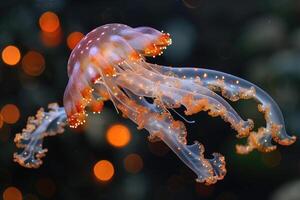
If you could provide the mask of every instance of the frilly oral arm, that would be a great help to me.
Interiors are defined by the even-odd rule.
[[[217,153],[213,153],[213,159],[208,159],[204,157],[204,146],[197,141],[192,144],[188,145],[186,139],[186,130],[184,125],[181,121],[177,121],[173,120],[171,116],[167,114],[160,115],[154,114],[150,115],[146,116],[144,123],[143,121],[144,126],[150,133],[151,137],[159,138],[166,143],[187,166],[195,172],[197,176],[196,181],[208,185],[216,183],[219,180],[223,179],[226,174],[226,167],[225,158],[221,154]]]
[[[29,117],[28,119],[26,128],[23,129],[21,133],[16,134],[14,141],[18,148],[22,149],[22,153],[14,153],[14,161],[25,167],[30,168],[38,168],[42,163],[41,158],[45,156],[47,149],[43,149],[43,138],[49,136],[53,136],[60,133],[64,133],[64,127],[66,124],[66,115],[65,111],[63,107],[59,107],[57,103],[53,103],[48,106],[50,112],[45,112],[43,108],[38,111],[35,117]]]
[[[187,166],[194,171],[197,175],[196,181],[210,185],[224,178],[225,174],[226,174],[225,159],[220,153],[213,153],[213,159],[208,159],[204,157],[204,146],[196,141],[192,144],[188,146],[186,139],[186,129],[184,125],[181,121],[175,121],[169,113],[160,106],[162,104],[157,104],[159,100],[157,100],[153,103],[147,102],[144,97],[138,96],[126,89],[125,90],[126,93],[132,100],[129,106],[137,112],[129,112],[125,107],[121,106],[119,107],[125,116],[129,118],[137,124],[139,129],[145,128],[150,133],[149,138],[152,141],[159,139],[165,142]]]
[[[246,154],[255,149],[264,152],[269,152],[277,148],[272,144],[272,140],[282,145],[290,145],[296,141],[296,137],[288,135],[286,131],[283,116],[277,103],[263,90],[254,84],[241,78],[222,72],[201,68],[181,68],[152,65],[153,68],[166,75],[186,80],[192,82],[189,84],[195,83],[208,88],[213,91],[219,91],[223,97],[232,101],[237,101],[243,99],[255,99],[258,103],[258,111],[264,114],[264,117],[266,121],[266,126],[258,128],[257,132],[250,129],[242,134],[237,135],[240,137],[248,137],[247,144],[245,145],[236,145],[237,153]],[[239,129],[240,124],[236,124],[236,130]]]

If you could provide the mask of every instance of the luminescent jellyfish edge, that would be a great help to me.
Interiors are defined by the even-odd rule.
[[[41,158],[45,156],[47,149],[43,149],[43,137],[52,136],[63,132],[66,125],[74,128],[84,123],[88,111],[95,113],[100,113],[106,100],[112,101],[116,111],[122,113],[127,118],[136,123],[139,129],[146,129],[149,133],[149,140],[155,140],[160,139],[166,143],[188,167],[196,173],[197,177],[196,181],[211,185],[226,175],[225,160],[220,153],[213,153],[213,159],[205,159],[204,154],[204,148],[202,144],[196,141],[192,144],[187,144],[186,136],[187,132],[183,122],[173,119],[170,110],[174,111],[186,122],[190,122],[174,110],[182,106],[186,108],[184,115],[192,115],[202,111],[207,111],[209,115],[215,117],[219,116],[225,121],[231,124],[232,128],[237,131],[237,138],[247,137],[247,145],[236,145],[237,153],[246,154],[255,149],[264,152],[269,152],[277,148],[271,141],[284,145],[289,145],[295,142],[296,137],[287,135],[285,128],[283,116],[278,106],[271,97],[258,87],[247,81],[229,74],[207,69],[199,68],[176,67],[162,66],[146,62],[145,57],[161,55],[164,49],[171,44],[171,39],[169,34],[161,32],[149,27],[132,28],[122,24],[109,24],[97,28],[86,35],[77,45],[71,53],[68,63],[68,72],[69,80],[63,98],[64,107],[59,107],[56,103],[49,104],[49,111],[45,112],[42,108],[38,111],[35,117],[29,117],[26,128],[16,135],[14,141],[21,151],[14,154],[14,160],[24,167],[37,168],[42,164]],[[254,124],[251,119],[243,120],[225,99],[232,101],[252,98],[258,102],[258,110],[263,114],[266,121],[266,126],[253,130]]]

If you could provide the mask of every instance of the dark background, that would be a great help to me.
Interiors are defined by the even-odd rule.
[[[50,102],[56,101],[62,104],[63,91],[67,83],[66,65],[70,51],[65,43],[67,35],[74,31],[80,31],[85,34],[97,27],[107,23],[123,23],[133,27],[140,26],[148,26],[168,32],[172,35],[173,45],[168,48],[163,56],[149,61],[160,64],[176,66],[200,66],[227,72],[249,80],[265,89],[279,104],[285,117],[288,132],[296,136],[300,132],[300,115],[299,111],[300,101],[300,1],[296,0],[161,0],[144,1],[140,0],[87,0],[83,1],[55,0],[17,1],[12,0],[0,2],[0,50],[10,44],[18,46],[22,55],[31,49],[40,52],[45,58],[46,68],[42,75],[36,77],[28,76],[22,70],[19,64],[11,68],[0,60],[0,106],[10,103],[17,105],[21,113],[21,118],[13,125],[5,124],[0,131],[0,188],[1,194],[8,186],[14,186],[22,192],[24,199],[98,199],[213,199],[222,200],[253,199],[300,200],[300,159],[299,142],[289,147],[280,146],[275,152],[268,154],[254,152],[246,156],[236,155],[234,145],[238,142],[228,124],[217,118],[208,118],[205,112],[192,117],[198,123],[191,125],[187,125],[189,142],[196,138],[205,145],[207,156],[214,152],[221,152],[226,158],[228,172],[225,179],[209,187],[194,182],[195,175],[170,150],[163,156],[158,156],[150,151],[146,131],[138,131],[133,123],[117,115],[111,103],[106,103],[103,115],[90,117],[84,129],[75,131],[68,129],[63,135],[45,139],[45,145],[49,150],[42,166],[38,170],[26,169],[12,162],[12,154],[16,150],[13,142],[14,134],[20,131],[26,122],[27,116],[34,114],[39,107],[45,107]],[[59,16],[63,37],[59,45],[52,47],[44,46],[40,39],[39,16],[46,11],[53,11]],[[107,127],[116,123],[123,123],[130,128],[133,138],[129,145],[121,149],[112,148],[105,140],[104,134]],[[100,183],[93,174],[93,167],[96,162],[103,159],[111,160],[115,168],[115,175],[109,183]],[[130,153],[138,153],[143,159],[143,168],[137,175],[126,172],[123,166],[123,158]],[[253,102],[243,102],[234,105],[243,117],[254,117],[260,124],[264,123]],[[163,144],[157,143],[154,148],[168,149]]]

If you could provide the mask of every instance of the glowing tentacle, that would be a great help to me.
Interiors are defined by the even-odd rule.
[[[188,145],[185,139],[186,133],[186,129],[184,125],[181,121],[175,121],[172,116],[166,113],[161,113],[162,110],[160,109],[159,105],[152,104],[146,101],[143,97],[137,96],[130,91],[126,90],[131,99],[134,99],[135,101],[129,100],[131,108],[136,110],[136,112],[129,112],[122,104],[118,104],[119,109],[129,118],[139,126],[139,128],[144,128],[150,132],[150,138],[159,138],[165,142],[177,155],[183,162],[197,174],[197,178],[196,181],[204,183],[209,185],[214,183],[218,180],[222,180],[226,173],[225,162],[224,157],[218,153],[213,153],[213,159],[208,159],[204,158],[204,147],[199,142],[195,141],[193,145]]]
[[[166,143],[188,167],[192,169],[197,175],[197,182],[203,182],[207,184],[212,184],[219,180],[223,179],[226,173],[225,163],[225,159],[221,154],[217,153],[213,153],[213,159],[208,159],[204,158],[204,147],[200,143],[196,141],[191,145],[187,145],[186,140],[185,142],[181,139],[186,136],[186,131],[185,127],[183,123],[179,121],[174,121],[172,117],[166,114],[162,115],[153,114],[146,116],[145,120],[143,123],[145,129],[148,130],[152,137],[158,137]]]
[[[224,106],[226,112],[224,115],[220,115],[224,120],[229,122],[233,128],[238,132],[238,137],[244,137],[248,136],[253,127],[253,121],[250,119],[244,121],[229,103],[220,96],[213,91],[204,86],[200,84],[200,79],[188,79],[185,77],[172,77],[160,74],[159,72],[155,72],[146,69],[140,70],[146,78],[148,74],[148,79],[154,82],[159,82],[159,84],[168,86],[169,87],[174,87],[183,90],[189,91],[189,95],[200,94],[203,99],[207,98],[211,101],[215,100],[214,104],[219,106],[220,105]],[[172,102],[172,96],[173,95],[169,95],[168,100]],[[169,107],[173,107],[172,103],[166,105]],[[151,64],[145,63],[146,66],[151,66]],[[167,88],[163,88],[162,91],[166,89],[167,92]],[[197,112],[192,113],[188,113],[189,115]],[[165,103],[169,103],[166,100]]]
[[[66,124],[66,114],[64,108],[60,107],[56,104],[49,104],[48,109],[49,107],[49,112],[45,112],[42,108],[37,112],[36,117],[29,117],[26,128],[22,130],[22,133],[16,134],[14,141],[17,147],[23,149],[21,153],[14,153],[14,161],[25,167],[30,168],[38,168],[42,163],[41,158],[45,156],[47,149],[43,149],[43,138],[49,136],[53,136],[60,133],[64,133],[64,127]]]
[[[156,65],[152,65],[158,70],[165,75],[180,77],[183,77],[187,79],[195,80],[196,79],[201,81],[198,83],[215,91],[221,91],[222,96],[231,100],[232,101],[236,101],[240,99],[248,99],[253,98],[259,102],[258,108],[260,112],[264,113],[264,116],[266,120],[266,127],[259,128],[257,132],[251,132],[248,141],[247,145],[237,145],[237,152],[243,154],[248,153],[254,149],[267,152],[273,150],[277,147],[272,144],[272,139],[282,145],[289,145],[295,142],[296,138],[295,136],[290,136],[286,133],[284,120],[281,112],[275,101],[265,92],[257,86],[245,80],[235,76],[221,72],[202,68],[181,68],[165,67]]]
[[[148,78],[143,78],[146,76],[129,73],[123,73],[119,75],[116,79],[116,83],[119,84],[122,88],[126,88],[130,90],[135,94],[139,96],[144,96],[154,98],[158,98],[155,100],[159,100],[168,108],[177,108],[183,105],[187,108],[186,114],[191,115],[197,113],[201,111],[209,111],[208,113],[212,116],[220,116],[226,121],[230,123],[234,129],[238,131],[239,135],[242,136],[247,135],[252,128],[252,121],[244,121],[235,111],[230,105],[215,93],[204,88],[199,85],[188,83],[184,79],[172,80],[168,80],[171,78],[162,76],[151,72],[148,74]],[[179,83],[174,83],[174,81]]]

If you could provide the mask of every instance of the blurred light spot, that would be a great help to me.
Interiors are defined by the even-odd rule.
[[[94,174],[98,180],[99,179],[101,181],[108,181],[113,177],[114,173],[114,168],[111,162],[110,162],[106,160],[102,160],[98,162],[94,165]]]
[[[41,178],[43,179],[39,179],[36,184],[36,187],[39,194],[47,198],[51,198],[55,193],[56,189],[55,183],[49,178]]]
[[[277,47],[283,42],[286,30],[284,22],[279,18],[278,18],[271,16],[272,17],[267,16],[267,17],[258,18],[248,26],[244,34],[243,33],[243,38],[247,51],[252,51],[263,50],[271,48],[271,49]]]
[[[262,154],[262,160],[265,165],[269,167],[274,167],[280,164],[281,158],[282,157],[280,152],[277,150],[272,152],[271,152],[267,154]]]
[[[87,140],[89,144],[96,148],[100,148],[98,147],[107,144],[106,136],[107,128],[111,126],[112,125],[111,121],[114,120],[113,112],[110,108],[106,108],[100,113],[102,114],[95,114],[89,113],[89,117],[88,117],[86,122],[83,126],[84,130],[86,134]],[[101,124],[101,126],[98,125]]]
[[[298,52],[291,50],[282,50],[273,54],[270,58],[268,63],[271,68],[273,77],[275,75],[281,76],[279,75],[290,75],[299,76],[300,72],[299,64],[300,60],[299,56],[299,52]]]
[[[15,65],[20,61],[21,55],[19,50],[16,46],[10,45],[8,46],[7,46],[3,49],[2,54],[2,58],[3,62],[7,64],[8,65]]]
[[[47,32],[53,32],[57,31],[60,25],[59,19],[57,15],[54,13],[49,11],[42,14],[39,19],[39,24],[42,31]]]
[[[3,200],[22,200],[22,194],[20,190],[15,187],[11,187],[13,186],[6,188],[3,193]]]
[[[129,176],[125,178],[127,179],[122,179],[125,181],[120,185],[122,185],[121,189],[125,191],[119,191],[122,192],[125,196],[126,194],[126,199],[134,200],[143,199],[147,199],[145,195],[146,195],[147,185],[148,178],[140,175],[137,175],[133,176]]]
[[[273,196],[272,194],[271,200],[296,200],[300,199],[300,180],[296,180],[296,181],[289,182],[281,186],[277,191],[273,192]]]
[[[167,154],[170,150],[163,142],[149,142],[148,145],[150,151],[154,154],[158,156],[163,156]]]
[[[200,6],[202,0],[183,0],[184,5],[189,8],[193,8],[192,9],[196,8]]]
[[[165,51],[165,55],[168,59],[173,61],[179,63],[183,61],[189,56],[191,51],[193,47],[196,43],[196,32],[193,24],[192,24],[188,21],[181,19],[176,19],[170,22],[169,22],[165,25],[166,27],[166,31],[171,34],[171,37],[173,42],[171,46]]]
[[[196,191],[199,196],[204,197],[208,197],[212,195],[214,188],[215,187],[211,185],[209,186],[205,185],[201,183],[196,183]]]
[[[116,125],[111,126],[108,130],[106,134],[106,138],[109,143],[110,144],[115,147],[123,147],[127,145],[130,142],[131,138],[131,134],[128,128],[124,125],[120,124],[116,124]]]
[[[4,121],[3,123],[3,117],[1,113],[0,114],[0,128],[4,127],[3,126]]]
[[[67,44],[68,46],[71,50],[74,49],[77,44],[84,36],[81,32],[73,32],[69,34],[67,38]]]
[[[45,62],[44,57],[39,53],[34,51],[30,51],[23,57],[22,62],[22,67],[25,73],[32,76],[37,76],[41,74],[44,71],[45,67]]]
[[[106,111],[104,117],[102,112],[101,115],[95,114],[89,114],[89,116],[87,119],[87,123],[82,126],[84,130],[87,134],[87,138],[90,143],[91,144],[96,147],[100,147],[98,146],[104,143],[101,142],[105,142],[105,138],[103,133],[107,132],[106,131],[105,126],[107,126],[106,118],[105,117],[107,116],[107,112]],[[102,125],[100,126],[99,127],[99,122]]]
[[[137,154],[129,154],[129,155],[125,157],[124,162],[124,166],[127,171],[131,173],[138,173],[143,167],[143,161],[141,157]]]
[[[6,143],[6,145],[11,135],[10,133],[11,131],[9,126],[5,126],[3,125],[2,129],[1,127],[0,136],[0,142]],[[1,180],[1,176],[0,178]]]
[[[13,124],[17,122],[20,117],[20,112],[17,106],[13,104],[6,104],[1,110],[1,114],[3,117],[3,121],[9,124]]]
[[[53,47],[57,46],[61,43],[62,39],[62,32],[60,28],[55,31],[53,32],[43,32],[43,30],[40,34],[40,38],[43,44],[47,47]]]

